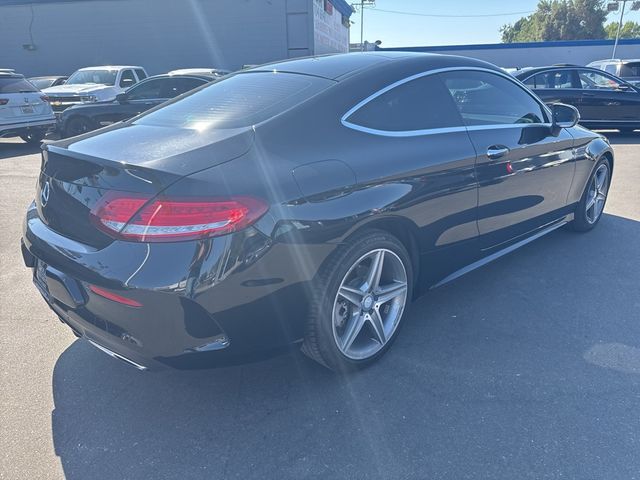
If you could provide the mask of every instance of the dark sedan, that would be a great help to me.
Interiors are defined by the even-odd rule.
[[[572,66],[553,66],[549,67],[540,67],[517,72],[515,76],[529,87],[546,103],[561,102],[575,106],[579,111],[581,115],[580,123],[588,128],[617,129],[624,133],[631,133],[636,129],[640,129],[640,90],[623,80],[608,73],[595,68]]]
[[[63,111],[58,120],[58,129],[61,137],[64,138],[81,134],[124,120],[131,118],[168,100],[217,79],[214,75],[197,74],[179,75],[166,74],[149,77],[133,86],[124,93],[117,96],[115,101],[106,103],[98,103],[74,106]]]
[[[107,353],[140,369],[163,365],[184,369],[245,359],[247,355],[298,342],[308,356],[333,369],[346,370],[367,365],[381,356],[395,339],[411,300],[428,288],[441,285],[566,224],[575,231],[589,231],[601,218],[614,165],[612,149],[604,138],[576,125],[578,112],[566,104],[547,107],[519,82],[490,64],[462,57],[398,53],[363,53],[293,60],[238,72],[129,121],[77,137],[45,145],[35,199],[27,212],[22,241],[23,257],[45,301],[74,332]]]

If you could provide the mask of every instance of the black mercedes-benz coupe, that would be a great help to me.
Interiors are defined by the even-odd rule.
[[[101,350],[140,369],[163,365],[184,368],[222,363],[297,342],[308,356],[335,370],[348,370],[377,360],[395,340],[410,303],[422,291],[447,282],[566,224],[579,232],[593,228],[601,218],[614,165],[612,149],[604,138],[576,125],[579,116],[573,107],[558,104],[548,108],[518,81],[490,64],[468,58],[423,54],[374,52],[292,60],[239,72],[122,123],[43,147],[42,166],[34,202],[28,209],[22,242],[23,257],[42,296],[65,324]]]

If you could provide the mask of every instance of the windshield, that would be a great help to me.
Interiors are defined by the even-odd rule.
[[[29,80],[31,84],[35,86],[37,89],[41,90],[49,87],[53,84],[54,80],[55,79],[44,78],[46,79],[33,79]]]
[[[22,77],[14,77],[4,78],[0,77],[0,93],[4,94],[15,93],[23,93],[38,92],[37,88],[32,85],[29,81]]]
[[[247,72],[224,79],[197,90],[193,93],[139,118],[135,123],[143,125],[166,126],[202,130],[209,128],[238,128],[257,124],[300,103],[334,83],[328,79],[284,73],[266,72]]]
[[[117,70],[104,70],[84,70],[78,71],[71,75],[65,84],[101,84],[110,86],[115,85]]]

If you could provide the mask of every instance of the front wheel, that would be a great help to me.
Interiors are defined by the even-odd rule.
[[[306,336],[302,351],[313,359],[334,371],[343,371],[366,366],[372,363],[385,353],[396,337],[412,293],[413,273],[410,258],[404,246],[397,238],[383,231],[372,230],[356,236],[335,252],[324,268],[317,283]]]
[[[66,125],[63,131],[63,137],[70,137],[80,135],[95,129],[93,122],[87,118],[79,116],[74,116],[68,120]]]
[[[602,157],[596,165],[590,177],[584,192],[574,214],[574,219],[571,225],[574,230],[582,232],[590,230],[598,223],[602,215],[606,202],[611,179],[611,167],[610,160],[606,157]]]

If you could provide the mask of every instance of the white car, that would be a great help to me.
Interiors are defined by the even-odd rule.
[[[50,102],[54,112],[58,113],[73,105],[101,102],[110,102],[115,100],[116,96],[148,76],[144,68],[139,66],[99,66],[79,69],[71,75],[63,85],[47,88],[42,91],[50,98]]]
[[[55,126],[56,118],[46,96],[21,75],[16,73],[12,70],[0,69],[0,137],[14,137],[18,136],[28,143],[39,143],[51,127]]]
[[[225,70],[213,68],[208,68],[190,68],[173,70],[168,72],[168,75],[212,75],[215,77],[221,77],[232,72]]]

